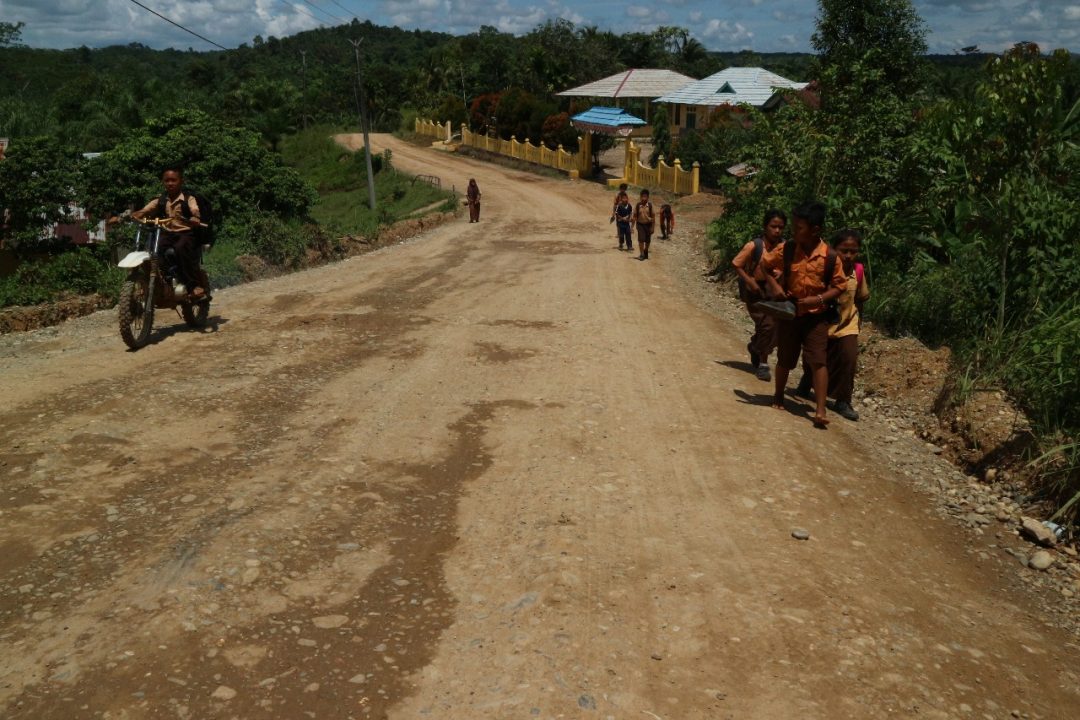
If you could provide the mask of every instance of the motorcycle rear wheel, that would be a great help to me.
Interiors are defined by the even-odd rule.
[[[205,328],[208,322],[210,305],[210,300],[205,300],[201,302],[184,302],[181,306],[181,313],[185,322],[189,327],[198,328]],[[211,289],[209,280],[205,273],[202,273],[201,284],[205,292],[209,295]]]
[[[121,337],[126,345],[132,350],[138,350],[148,343],[152,329],[154,306],[147,277],[145,272],[139,272],[131,275],[122,285],[119,298],[119,328]]]

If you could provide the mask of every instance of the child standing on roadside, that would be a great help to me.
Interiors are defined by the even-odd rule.
[[[739,278],[739,297],[743,301],[754,324],[754,332],[747,346],[751,364],[757,377],[764,381],[772,380],[768,362],[769,356],[776,346],[776,321],[766,313],[752,306],[758,301],[765,299],[764,287],[766,280],[762,265],[762,261],[783,250],[782,237],[787,224],[787,215],[778,209],[770,209],[764,215],[762,234],[745,244],[731,262]]]
[[[628,199],[628,183],[620,183],[613,202],[612,213],[612,222],[616,217],[616,209],[620,201],[620,197],[626,194]]]
[[[619,192],[613,212],[613,218],[617,225],[619,246],[619,250],[623,249],[625,242],[625,249],[629,251],[633,250],[632,235],[632,220],[634,211],[634,207],[629,200],[627,193]]]
[[[650,200],[650,194],[647,189],[643,189],[640,194],[640,198],[634,213],[637,230],[640,253],[638,259],[643,261],[648,259],[649,248],[656,220],[653,206]]]
[[[844,418],[854,421],[859,419],[859,413],[852,407],[853,394],[859,351],[858,337],[861,327],[862,306],[870,296],[863,265],[855,261],[861,250],[861,236],[856,230],[844,229],[833,235],[832,245],[842,262],[847,284],[837,303],[839,320],[830,326],[827,349],[828,393],[835,401],[832,409]],[[810,398],[811,380],[804,362],[804,373],[795,394]]]
[[[773,407],[784,410],[784,393],[790,371],[797,366],[800,354],[811,370],[817,406],[813,420],[815,427],[826,428],[829,422],[825,412],[828,387],[827,351],[830,306],[841,294],[847,285],[842,266],[834,252],[821,238],[826,212],[825,206],[810,200],[793,209],[793,240],[784,244],[784,249],[761,263],[771,295],[791,301],[795,307],[795,317],[777,322],[778,348]],[[773,276],[780,273],[780,282]]]

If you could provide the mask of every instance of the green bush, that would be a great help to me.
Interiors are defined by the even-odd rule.
[[[53,256],[25,260],[11,276],[0,279],[0,306],[29,305],[52,301],[67,295],[86,295],[96,293],[116,298],[125,273],[112,263],[106,250],[94,248],[79,248]]]

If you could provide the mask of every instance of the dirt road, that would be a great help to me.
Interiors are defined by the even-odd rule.
[[[606,212],[612,197],[597,186],[523,174],[378,137],[401,169],[438,175],[461,188],[474,176],[484,193],[481,223],[451,222],[411,242],[346,262],[218,293],[214,331],[199,333],[167,325],[148,349],[125,353],[109,312],[29,335],[0,337],[0,713],[6,718],[801,718],[939,718],[1074,717],[1080,704],[1079,653],[1071,637],[1043,623],[1014,584],[966,558],[962,531],[935,518],[928,503],[871,453],[853,453],[855,424],[816,432],[801,409],[785,414],[762,405],[767,386],[724,361],[742,361],[744,337],[684,299],[670,275],[662,242],[646,263],[617,252]],[[791,538],[797,525],[812,532],[808,542]]]

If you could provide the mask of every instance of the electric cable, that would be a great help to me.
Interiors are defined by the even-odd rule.
[[[336,0],[330,0],[332,3],[342,10],[343,10],[354,18],[359,20],[358,16],[347,8],[342,5],[341,3]]]
[[[302,13],[315,20],[321,24],[325,25],[325,21],[319,18],[302,6],[285,0],[278,0],[280,4],[294,10]]]
[[[181,25],[158,12],[135,0],[129,0],[134,4],[138,6],[178,28],[216,47],[222,50],[227,50],[229,49]]]
[[[338,23],[344,24],[346,22],[342,19],[330,13],[319,6],[310,0],[304,0],[304,2]]]

